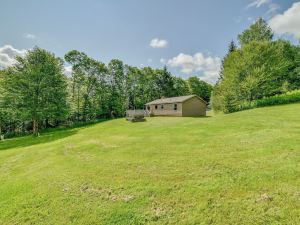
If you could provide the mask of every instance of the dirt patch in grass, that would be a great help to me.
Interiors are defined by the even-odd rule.
[[[113,201],[115,202],[116,201],[129,202],[135,199],[135,196],[130,194],[126,194],[123,190],[113,190],[108,188],[96,187],[95,187],[91,185],[83,184],[85,185],[81,185],[79,188],[75,189],[71,189],[70,187],[64,187],[63,190],[64,192],[69,193],[74,193],[82,195],[87,194],[91,196],[99,197],[105,200]]]

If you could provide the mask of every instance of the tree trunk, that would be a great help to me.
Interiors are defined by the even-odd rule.
[[[79,93],[79,88],[78,86],[77,95],[77,121],[79,121],[80,117],[79,119],[80,107],[80,99],[79,95],[80,91]]]
[[[2,135],[1,123],[0,125],[0,142],[3,138],[4,140],[4,137]]]
[[[38,129],[38,121],[35,119],[33,119],[33,135],[35,136],[39,136]]]

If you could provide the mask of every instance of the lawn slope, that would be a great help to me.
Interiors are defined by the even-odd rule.
[[[187,224],[297,224],[300,219],[300,103],[282,106],[256,109],[227,115],[220,115],[203,118],[164,118],[160,117],[150,118],[145,123],[131,123],[121,119],[103,122],[82,128],[47,133],[38,138],[26,137],[13,139],[0,142],[0,224]]]

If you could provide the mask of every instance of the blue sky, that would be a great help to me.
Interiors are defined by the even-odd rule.
[[[300,38],[300,17],[300,5],[299,1],[285,0],[152,0],[50,0],[46,1],[34,0],[0,0],[0,66],[2,58],[4,66],[9,64],[9,57],[18,54],[23,54],[25,49],[29,49],[36,45],[52,52],[61,57],[70,50],[75,49],[82,51],[94,58],[106,63],[115,58],[121,59],[128,64],[136,66],[150,66],[159,68],[166,64],[171,71],[178,76],[185,77],[195,75],[212,82],[216,79],[217,72],[221,58],[226,54],[228,43],[233,40],[258,17],[262,16],[268,21],[272,21],[277,34],[291,39]],[[8,44],[11,49],[7,49]]]

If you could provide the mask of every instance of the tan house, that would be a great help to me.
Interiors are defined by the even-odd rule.
[[[203,99],[196,95],[191,95],[187,96],[183,96],[168,98],[163,98],[155,100],[146,104],[146,108],[150,115],[159,116],[176,116],[180,117],[197,116],[205,116],[206,114],[206,105],[207,103]]]

